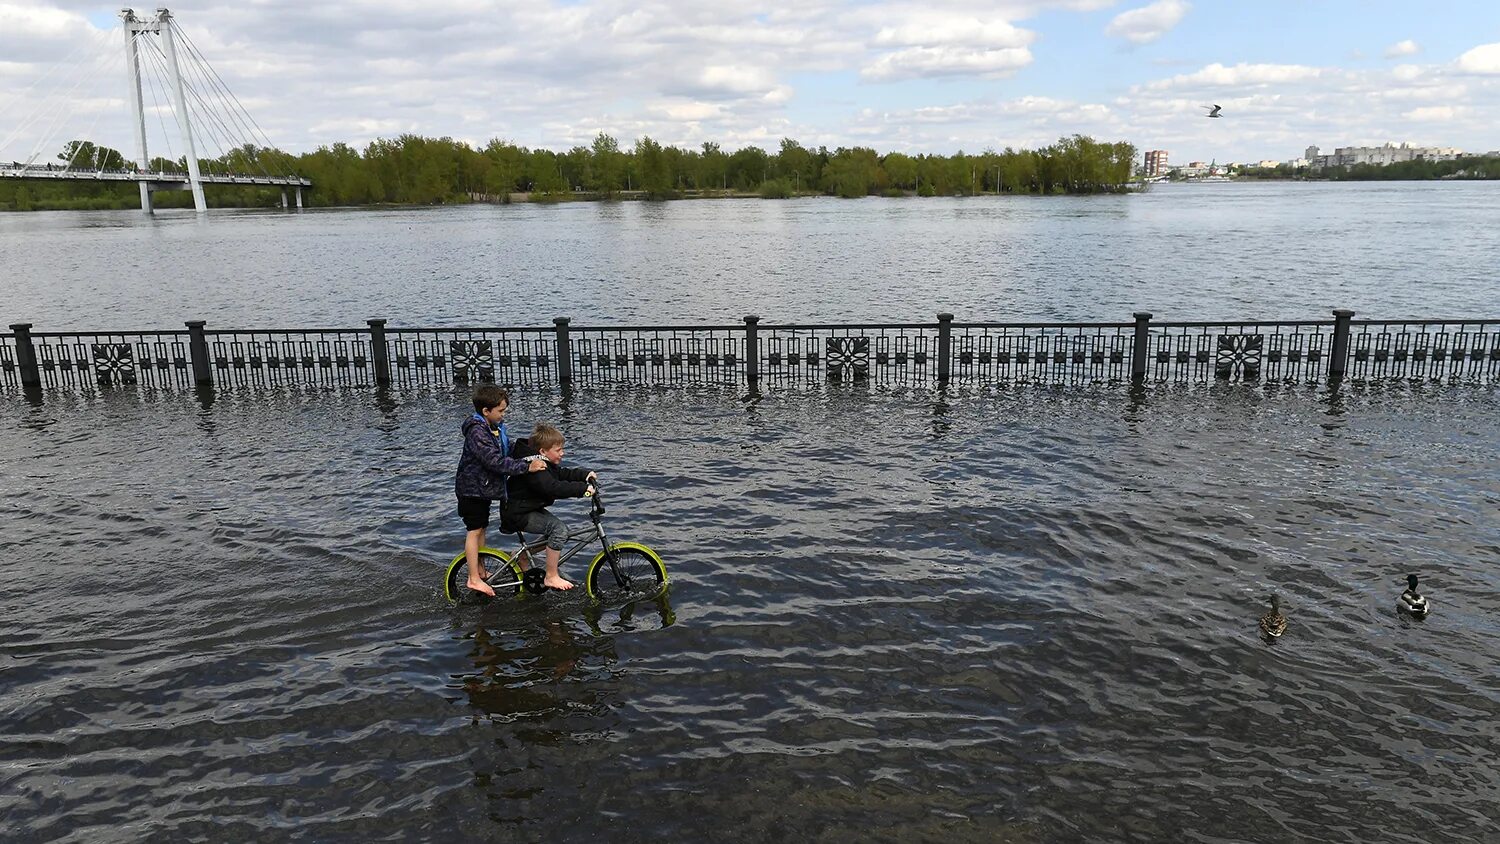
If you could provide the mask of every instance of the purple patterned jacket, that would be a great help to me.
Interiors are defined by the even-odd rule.
[[[471,416],[463,422],[464,445],[456,476],[455,490],[456,496],[506,500],[506,476],[524,474],[529,467],[526,461],[513,458],[502,452],[501,441],[491,430],[486,422],[476,416]]]

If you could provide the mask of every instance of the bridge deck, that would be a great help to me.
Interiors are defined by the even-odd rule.
[[[185,173],[117,170],[96,171],[32,166],[28,167],[0,167],[0,178],[75,181],[103,181],[181,184],[189,181],[189,174]],[[295,176],[276,177],[229,174],[202,174],[201,181],[205,184],[225,184],[299,187],[312,188],[311,180]]]

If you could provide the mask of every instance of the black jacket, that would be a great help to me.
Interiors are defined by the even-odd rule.
[[[508,482],[508,495],[502,513],[507,521],[513,521],[530,512],[541,510],[550,505],[557,499],[583,497],[588,487],[587,477],[589,469],[558,466],[549,462],[545,471],[531,472],[511,477]],[[511,456],[520,460],[539,453],[531,446],[529,438],[522,438],[515,441]]]

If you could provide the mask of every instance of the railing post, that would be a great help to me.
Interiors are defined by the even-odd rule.
[[[184,322],[190,333],[189,348],[195,383],[199,386],[211,386],[212,378],[208,349],[204,329],[205,321],[198,320]]]
[[[1133,312],[1135,321],[1131,362],[1131,376],[1133,381],[1139,382],[1144,380],[1147,368],[1149,325],[1152,316],[1151,312]]]
[[[553,321],[556,327],[556,354],[558,377],[560,385],[569,385],[572,380],[572,360],[569,333],[570,317],[556,317]]]
[[[1328,377],[1330,381],[1338,380],[1344,376],[1346,369],[1350,336],[1350,324],[1354,311],[1350,309],[1336,309],[1332,312],[1334,316],[1334,330],[1328,365]]]
[[[951,372],[951,334],[953,315],[949,313],[937,313],[938,325],[937,374],[939,386],[946,386],[950,380]]]
[[[758,328],[759,316],[748,315],[744,318],[746,336],[745,341],[745,372],[748,385],[753,388],[757,385],[759,375]]]
[[[34,347],[30,331],[32,327],[32,323],[19,323],[9,325],[15,336],[16,356],[16,362],[20,372],[22,387],[36,389],[41,387],[41,379]]]
[[[377,386],[389,386],[391,379],[388,352],[385,329],[387,319],[371,318],[367,320],[370,331],[371,356],[374,366]]]

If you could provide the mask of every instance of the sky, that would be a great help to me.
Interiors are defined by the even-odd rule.
[[[757,5],[716,0],[425,0],[420,4],[387,0],[206,0],[171,8],[179,27],[249,116],[237,123],[223,106],[197,118],[200,155],[249,139],[299,153],[341,141],[357,147],[404,133],[461,139],[480,147],[492,139],[562,151],[608,132],[626,148],[643,136],[685,148],[715,141],[728,151],[753,144],[774,151],[786,136],[811,147],[868,146],[879,151],[946,154],[1041,146],[1073,133],[1169,151],[1171,162],[1290,160],[1307,148],[1406,142],[1481,152],[1500,149],[1500,3],[1495,0],[1359,0],[927,0],[770,0]],[[0,0],[0,160],[51,159],[66,140],[82,136],[135,155],[118,3]],[[182,153],[160,56],[142,58],[150,153]],[[1220,120],[1204,116],[1211,104],[1223,106]]]

